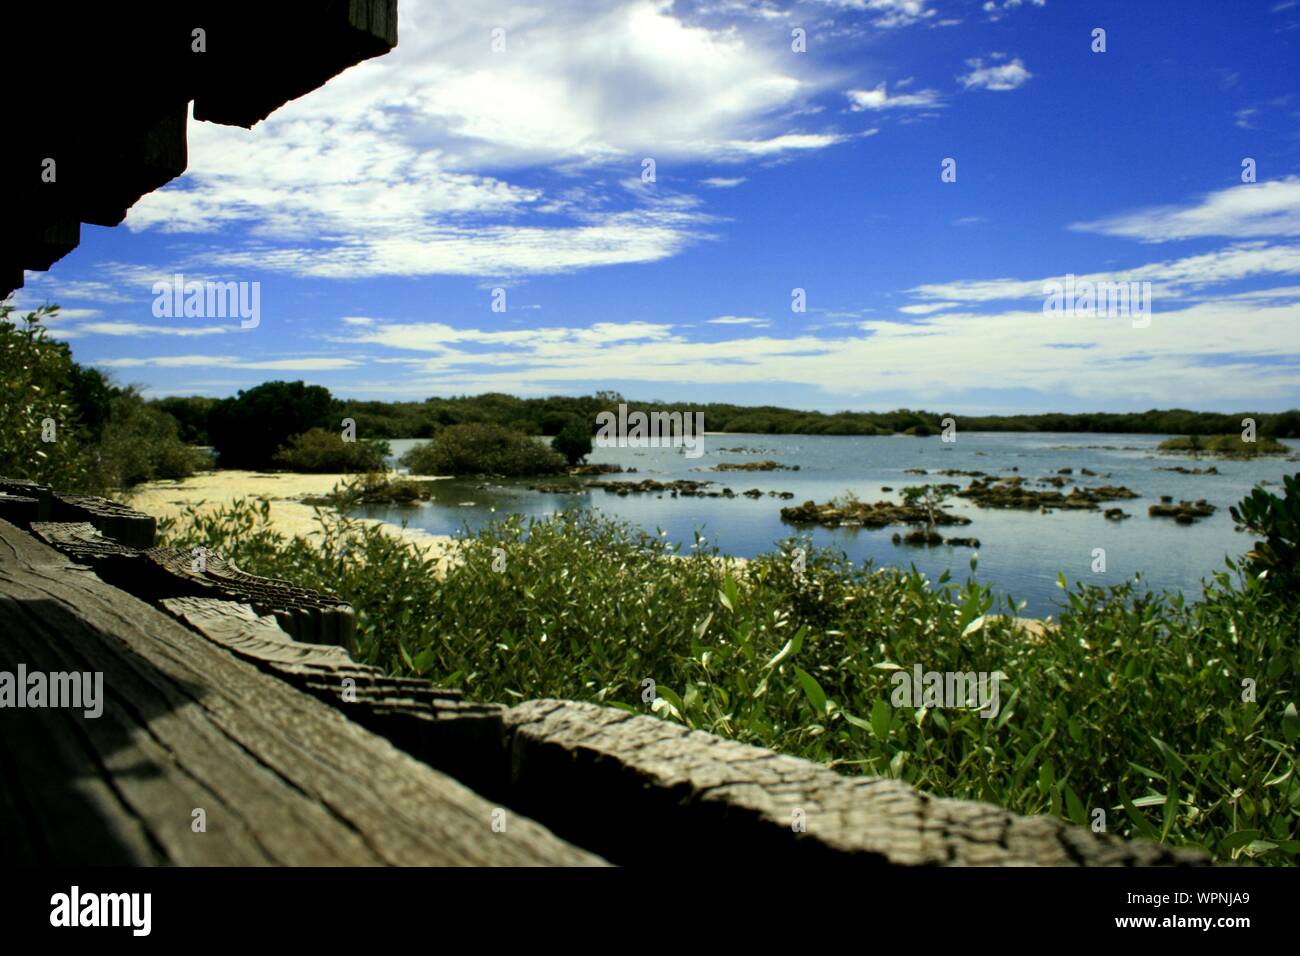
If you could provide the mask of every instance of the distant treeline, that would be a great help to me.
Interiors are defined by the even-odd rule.
[[[520,398],[500,393],[400,402],[338,400],[316,385],[304,394],[302,383],[268,383],[232,398],[170,397],[156,401],[156,406],[176,418],[183,440],[198,444],[217,444],[234,425],[245,443],[252,424],[285,414],[284,401],[292,393],[291,407],[298,406],[310,394],[310,414],[294,417],[298,431],[314,425],[336,428],[345,417],[354,420],[359,439],[430,438],[448,425],[489,422],[529,434],[554,436],[576,419],[595,433],[597,415],[626,403],[630,410],[703,413],[706,430],[733,433],[846,435],[939,434],[945,418],[952,417],[961,431],[1137,433],[1183,435],[1239,434],[1244,418],[1254,418],[1259,434],[1285,438],[1300,437],[1300,410],[1277,413],[1242,412],[1227,414],[1176,409],[1139,412],[979,416],[906,409],[883,412],[840,412],[831,414],[767,406],[751,407],[718,403],[699,404],[631,401],[612,391],[577,397]]]

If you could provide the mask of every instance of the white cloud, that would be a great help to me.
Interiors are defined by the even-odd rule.
[[[1206,237],[1252,238],[1300,236],[1300,176],[1291,176],[1283,179],[1233,186],[1205,195],[1191,205],[1151,207],[1095,221],[1072,224],[1072,229],[1134,239],[1147,243]]]
[[[935,108],[944,105],[940,102],[938,91],[931,89],[921,90],[914,93],[888,95],[885,82],[882,82],[872,89],[857,89],[845,91],[851,104],[850,109],[855,112],[870,110],[874,111],[901,108]]]
[[[916,304],[900,307],[898,311],[905,314],[912,315],[925,315],[940,311],[959,307],[961,303],[955,302],[939,302]]]
[[[990,20],[996,21],[1006,16],[1007,12],[1028,3],[1034,6],[1041,7],[1046,6],[1046,0],[1003,0],[1000,4],[995,0],[987,0],[983,5],[983,10],[989,14]]]
[[[122,321],[108,321],[104,322],[83,322],[76,327],[77,333],[116,336],[161,336],[194,337],[228,333],[229,328],[217,326],[154,325]]]
[[[1186,298],[1216,284],[1280,275],[1300,275],[1300,246],[1256,242],[1237,244],[1224,249],[1174,260],[1146,264],[1125,270],[1076,274],[1077,281],[1103,282],[1126,281],[1149,281],[1153,283],[1153,294],[1163,298]],[[923,299],[973,304],[1006,301],[1042,300],[1044,282],[1059,281],[1068,270],[1062,270],[1061,274],[1026,280],[1006,278],[983,280],[961,280],[917,286],[909,291]]]
[[[770,320],[753,317],[747,317],[727,315],[707,320],[708,324],[763,327],[769,327],[771,324]]]
[[[1048,317],[1039,305],[990,313],[956,311],[899,321],[880,319],[860,322],[852,333],[824,339],[806,333],[783,339],[764,333],[709,342],[686,340],[669,326],[650,323],[605,324],[598,329],[559,328],[515,332],[453,328],[435,323],[381,325],[368,340],[424,354],[418,365],[382,366],[389,377],[366,386],[378,395],[494,391],[534,394],[564,388],[586,390],[614,380],[664,386],[705,381],[715,385],[804,385],[844,398],[876,390],[906,390],[937,406],[945,396],[993,387],[1031,390],[1059,399],[1109,400],[1119,393],[1140,407],[1185,403],[1189,374],[1195,374],[1198,402],[1206,405],[1249,397],[1264,401],[1293,396],[1296,378],[1295,357],[1300,350],[1300,298],[1279,294],[1249,298],[1219,297],[1175,309],[1157,299],[1150,327],[1136,330],[1127,319]],[[1087,348],[1086,374],[1080,371],[1078,348]]]
[[[332,358],[289,358],[252,361],[232,356],[210,355],[180,355],[174,356],[134,357],[111,358],[95,360],[92,364],[110,368],[135,368],[139,367],[168,368],[213,367],[272,371],[321,371],[353,368],[363,363],[354,359]]]
[[[646,155],[668,170],[680,161],[748,162],[822,150],[853,138],[834,129],[806,127],[810,98],[829,84],[812,65],[796,70],[785,44],[771,41],[771,28],[746,21],[712,29],[687,20],[662,0],[637,0],[612,6],[595,0],[558,0],[542,9],[499,0],[447,5],[403,2],[402,41],[392,53],[349,69],[312,94],[284,107],[251,131],[192,122],[190,129],[190,171],[180,182],[143,198],[126,219],[131,230],[216,234],[242,228],[258,251],[254,257],[225,257],[222,263],[272,267],[314,276],[546,273],[659,260],[698,240],[701,218],[661,204],[653,194],[609,191],[590,179],[612,169],[636,177]],[[515,171],[542,167],[589,177],[586,188],[521,183]],[[869,5],[872,10],[895,13],[924,4],[901,2]],[[506,50],[493,53],[489,40],[493,27],[505,28]]]
[[[260,269],[319,277],[415,276],[435,274],[495,277],[518,274],[552,274],[605,265],[654,262],[676,254],[691,242],[708,237],[698,228],[710,218],[685,210],[635,210],[595,218],[595,223],[558,227],[498,225],[477,228],[422,225],[392,236],[372,236],[322,248],[316,245],[255,247],[236,251],[213,251],[205,261],[229,268]]]
[[[747,181],[747,177],[710,177],[700,181],[701,184],[711,188],[731,188],[740,185]]]
[[[972,68],[968,74],[958,77],[966,89],[983,89],[993,91],[1008,91],[1017,89],[1033,77],[1020,58],[996,65],[985,66],[983,59],[975,58],[967,61],[967,65]]]

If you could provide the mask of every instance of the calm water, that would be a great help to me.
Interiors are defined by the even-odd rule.
[[[960,433],[955,443],[942,443],[938,438],[730,435],[706,436],[703,456],[690,460],[674,449],[596,449],[588,460],[637,468],[637,474],[604,476],[614,480],[708,478],[739,493],[752,488],[794,492],[794,500],[617,495],[598,489],[579,495],[545,494],[528,490],[528,482],[441,481],[432,483],[435,500],[415,507],[366,507],[353,513],[444,534],[472,530],[506,513],[540,516],[586,506],[665,534],[688,551],[697,530],[725,553],[747,557],[772,549],[776,542],[798,533],[844,552],[853,560],[905,567],[912,563],[933,580],[947,570],[960,581],[968,576],[972,549],[895,547],[890,538],[897,529],[811,528],[786,524],[780,518],[781,507],[811,499],[820,503],[851,490],[864,500],[897,499],[901,487],[928,482],[968,485],[970,478],[904,474],[908,468],[977,470],[996,475],[1020,474],[1029,482],[1069,467],[1084,485],[1124,485],[1142,496],[1112,503],[1134,516],[1123,522],[1107,521],[1100,512],[1031,512],[978,508],[963,499],[951,499],[944,508],[972,519],[971,525],[944,529],[945,534],[980,538],[978,578],[1026,603],[1026,615],[1054,614],[1061,595],[1056,575],[1097,584],[1119,583],[1140,572],[1147,587],[1198,594],[1201,580],[1222,567],[1226,555],[1248,551],[1250,537],[1235,531],[1227,509],[1263,479],[1279,484],[1283,475],[1300,471],[1300,463],[1277,458],[1240,462],[1157,455],[1156,447],[1164,436],[1050,434]],[[1177,501],[1206,498],[1219,512],[1190,526],[1147,516],[1147,508],[1165,494]],[[753,461],[766,458],[801,467],[799,472],[700,472],[716,463]],[[1190,476],[1157,469],[1177,465],[1218,468],[1219,476]],[[1093,548],[1106,549],[1106,572],[1092,572]],[[395,459],[416,441],[391,441]],[[1085,467],[1100,474],[1095,478],[1078,476]]]

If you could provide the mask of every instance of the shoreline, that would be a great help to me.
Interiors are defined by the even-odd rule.
[[[302,537],[310,540],[321,535],[315,512],[318,507],[338,511],[331,506],[304,504],[302,498],[326,495],[339,483],[356,476],[342,473],[313,474],[292,472],[265,472],[231,469],[198,472],[186,479],[146,482],[123,494],[123,500],[132,507],[159,518],[181,519],[185,510],[191,506],[200,514],[208,514],[241,499],[270,502],[269,528],[288,537]],[[435,534],[415,528],[408,528],[371,518],[351,518],[356,521],[378,527],[385,533],[414,547],[428,557],[444,557],[454,544],[452,536]],[[444,480],[445,476],[403,476],[423,481]]]

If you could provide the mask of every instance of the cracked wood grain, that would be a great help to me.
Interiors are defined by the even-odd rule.
[[[99,671],[104,675],[104,712],[97,720],[76,711],[46,708],[0,710],[0,809],[15,815],[22,838],[0,841],[0,856],[9,861],[78,864],[233,864],[586,865],[604,862],[525,817],[509,811],[505,832],[492,832],[493,804],[351,721],[341,713],[103,581],[90,571],[0,519],[0,669]],[[206,833],[192,830],[194,809],[206,811]]]
[[[511,799],[562,834],[590,833],[586,846],[617,862],[634,862],[642,854],[689,853],[693,845],[734,863],[835,861],[898,866],[947,865],[1160,865],[1207,863],[1201,854],[1092,832],[1046,816],[1023,817],[989,804],[930,796],[896,780],[845,776],[806,760],[785,756],[655,718],[585,703],[538,699],[513,707],[505,716],[511,759]]]

